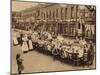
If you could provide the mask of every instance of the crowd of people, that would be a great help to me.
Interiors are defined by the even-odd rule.
[[[54,34],[53,32],[51,33],[44,31],[30,31],[32,30],[25,32],[26,31],[21,31],[14,29],[13,32],[13,39],[12,37],[13,41],[14,46],[15,45],[20,44],[22,48],[22,52],[24,53],[28,53],[30,51],[34,50],[44,52],[42,53],[49,52],[51,55],[56,56],[62,59],[63,59],[72,64],[72,63],[76,65],[89,65],[93,64],[94,54],[95,54],[94,51],[94,46],[91,40],[87,42],[85,39],[86,38],[79,37],[81,38],[75,37],[74,39],[70,38],[66,37],[68,38],[65,38],[62,36],[58,34]]]

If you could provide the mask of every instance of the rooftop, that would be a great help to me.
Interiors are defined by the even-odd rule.
[[[12,1],[12,11],[21,11],[29,8],[34,7],[38,5],[38,3],[29,2],[19,1]]]

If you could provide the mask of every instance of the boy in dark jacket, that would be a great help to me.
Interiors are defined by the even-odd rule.
[[[18,69],[18,73],[21,74],[24,69],[23,63],[23,59],[22,59],[20,54],[18,54],[17,53],[16,58]]]

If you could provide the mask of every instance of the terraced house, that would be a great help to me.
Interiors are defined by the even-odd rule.
[[[36,29],[42,31],[54,32],[56,34],[60,34],[64,36],[80,36],[88,38],[95,39],[96,33],[95,35],[96,31],[96,20],[95,22],[96,18],[96,13],[95,9],[96,10],[95,6],[83,5],[64,4],[48,3],[40,3],[36,6],[32,7],[28,9],[23,10],[18,12],[14,12],[11,14],[14,14],[13,19],[14,20],[15,18],[18,24],[16,25],[20,27],[19,28],[23,27],[21,28],[28,30],[31,28],[32,29]]]

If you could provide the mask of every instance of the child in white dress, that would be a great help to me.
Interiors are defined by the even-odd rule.
[[[22,52],[25,52],[23,53],[28,52],[29,48],[28,47],[27,40],[28,42],[27,36],[26,34],[23,38],[22,36],[22,42],[23,40],[22,47]]]

